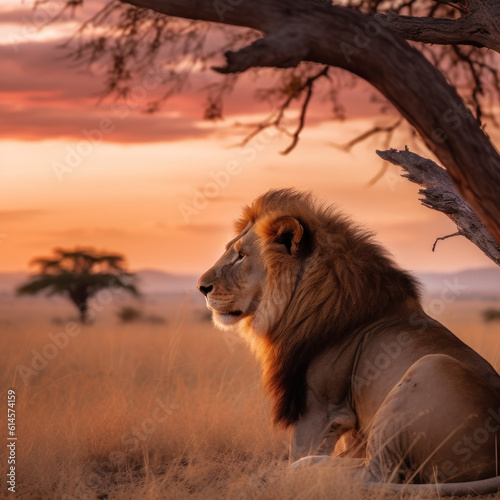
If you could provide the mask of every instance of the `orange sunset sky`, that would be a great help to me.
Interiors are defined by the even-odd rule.
[[[64,18],[40,31],[30,1],[4,0],[0,1],[0,271],[23,271],[34,256],[47,255],[54,246],[88,245],[125,254],[131,269],[155,268],[178,273],[200,273],[213,262],[232,233],[232,223],[242,205],[268,189],[289,186],[313,191],[323,200],[334,203],[376,234],[401,265],[413,271],[445,271],[493,265],[479,250],[461,237],[440,242],[435,253],[430,252],[435,238],[454,232],[456,227],[444,216],[419,205],[416,186],[401,178],[395,166],[372,188],[367,183],[382,167],[374,149],[383,147],[379,139],[369,140],[346,154],[330,145],[343,143],[376,123],[390,123],[395,117],[378,115],[378,107],[370,104],[371,91],[362,85],[342,93],[348,112],[348,120],[334,122],[329,104],[317,96],[298,146],[288,157],[279,154],[289,140],[276,134],[260,136],[244,148],[233,147],[243,137],[235,122],[252,123],[267,115],[271,107],[252,98],[255,88],[264,85],[251,76],[243,77],[225,103],[225,119],[216,123],[203,121],[204,85],[220,76],[195,72],[188,88],[168,101],[158,114],[144,114],[145,103],[158,91],[145,84],[127,103],[117,106],[109,99],[99,102],[105,77],[97,70],[71,64],[64,56],[68,52],[59,46],[76,30],[80,21],[101,2],[93,1],[73,19]],[[401,149],[410,141],[406,130],[393,136],[389,146]],[[200,189],[211,196],[200,201]],[[222,186],[214,188],[214,175]],[[411,145],[416,152],[427,153]]]

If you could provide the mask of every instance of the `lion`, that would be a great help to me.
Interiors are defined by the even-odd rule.
[[[216,325],[224,329],[237,327],[261,363],[264,388],[271,397],[274,424],[291,429],[290,461],[296,466],[319,464],[346,465],[368,485],[384,485],[396,491],[402,488],[430,488],[442,494],[488,493],[500,489],[498,440],[500,428],[500,377],[490,364],[438,322],[424,312],[420,302],[419,284],[409,273],[399,268],[371,234],[361,229],[335,209],[319,205],[311,194],[289,189],[269,191],[244,208],[242,215],[235,225],[237,235],[227,244],[224,254],[198,281],[198,289],[203,293]]]

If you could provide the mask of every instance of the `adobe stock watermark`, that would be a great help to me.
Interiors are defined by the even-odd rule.
[[[467,285],[463,285],[458,282],[458,278],[454,277],[453,282],[447,279],[443,280],[443,287],[438,298],[430,300],[429,303],[424,305],[425,312],[434,317],[441,315],[445,312],[446,306],[456,301],[467,289]]]
[[[271,479],[276,476],[276,473],[284,469],[284,462],[277,459],[274,459],[268,463],[260,466],[255,472],[249,474],[246,481],[245,490],[236,493],[235,500],[246,500],[256,498],[256,494],[262,494]],[[284,450],[288,451],[290,444],[286,440],[282,441],[282,446]]]
[[[363,29],[354,26],[352,44],[345,42],[341,42],[339,45],[343,55],[349,64],[352,62],[352,56],[358,54],[369,46],[372,40],[382,32],[390,22],[398,17],[396,13],[392,12],[389,12],[383,16],[376,16],[366,23]]]
[[[491,445],[494,450],[497,450],[499,445],[498,440],[500,429],[500,407],[497,409],[489,408],[487,411],[488,415],[485,419],[484,424],[480,426],[468,433],[463,434],[459,439],[454,442],[452,449],[455,457],[444,461],[436,470],[436,477],[430,478],[434,481],[444,482],[452,478],[463,469],[464,464],[466,464],[472,459],[474,459],[474,452],[477,451],[491,439],[492,441]],[[499,471],[497,464],[497,476]]]
[[[243,337],[238,333],[233,331],[228,330],[224,330],[221,332],[222,338],[231,355],[235,352],[236,346],[247,344]]]
[[[392,366],[393,362],[399,358],[401,354],[408,346],[412,344],[412,339],[408,331],[399,333],[394,341],[382,342],[380,344],[379,352],[374,356],[372,360],[366,360],[363,365],[363,369],[361,373],[355,373],[352,378],[353,385],[355,384],[357,388],[360,388],[371,383],[375,380],[386,370]]]
[[[23,23],[19,32],[12,32],[6,36],[15,54],[19,53],[20,49],[19,47],[21,43],[31,41],[39,31],[58,15],[62,11],[66,4],[65,0],[50,0],[37,3],[36,8],[32,8],[30,14],[30,18],[24,15],[21,19]]]
[[[224,21],[225,15],[227,12],[231,12],[235,10],[235,8],[242,4],[244,0],[214,0],[212,3],[213,7],[217,14],[221,23]]]
[[[397,186],[404,183],[404,179],[401,174],[399,167],[390,165],[387,169],[382,175],[384,181],[388,188],[391,192],[395,192],[397,190]]]
[[[470,110],[463,104],[456,103],[453,108],[448,109],[443,115],[443,120],[450,130],[454,131],[461,127],[464,121],[472,117]],[[433,129],[431,135],[433,141],[437,144],[442,144],[448,140],[448,136],[443,128],[438,127]]]
[[[228,161],[225,167],[217,171],[211,171],[208,175],[209,178],[204,185],[195,189],[190,203],[180,203],[178,207],[183,220],[188,225],[192,218],[200,213],[208,207],[213,200],[220,196],[221,192],[228,187],[233,178],[240,175],[244,170],[245,165],[252,163],[257,157],[259,153],[265,149],[278,134],[277,130],[273,128],[268,128],[264,130],[246,146],[238,150],[241,159],[235,159]]]
[[[23,381],[25,385],[29,385],[31,378],[37,376],[46,369],[50,362],[58,356],[58,354],[68,346],[71,338],[77,337],[82,332],[82,328],[77,322],[71,321],[66,323],[64,330],[55,333],[49,333],[47,336],[51,342],[47,342],[38,350],[34,348],[31,351],[32,357],[29,365],[19,364],[17,367],[17,372]]]
[[[411,332],[423,333],[430,325],[428,317],[422,315],[414,312],[408,319],[409,331],[405,331],[398,334],[395,340],[387,342],[381,342],[377,353],[372,359],[365,362],[362,372],[354,374],[353,381],[359,387],[369,384],[375,380],[390,367],[413,342]],[[444,280],[442,289],[439,297],[430,301],[425,308],[425,312],[434,317],[441,315],[445,312],[446,306],[457,300],[467,287],[466,285],[461,285],[456,278],[452,282],[446,279]]]
[[[251,336],[258,336],[264,333],[253,330],[257,324],[261,326],[265,324],[267,328],[271,329],[280,318],[287,303],[282,297],[280,293],[266,293],[263,296],[250,324],[251,333],[243,332],[239,324],[230,329],[223,329],[221,333],[224,342],[229,350],[230,354],[234,353],[236,346],[243,345],[248,346],[248,339]],[[287,290],[294,290],[298,278],[292,274],[286,274],[282,273],[280,277],[281,282],[280,289]]]
[[[63,350],[67,348],[73,338],[78,337],[83,331],[82,325],[75,321],[67,321],[63,330],[54,333],[50,332],[47,336],[49,340],[39,349],[33,348],[31,351],[31,360],[28,365],[20,364],[17,367],[17,372],[25,385],[29,385],[33,377],[37,376],[45,370],[49,365]],[[116,288],[111,284],[110,288],[99,291],[89,302],[87,320],[91,322],[108,306],[114,302],[114,294],[121,290],[120,286]]]
[[[133,110],[139,107],[147,98],[149,94],[161,85],[164,80],[164,74],[159,65],[155,65],[148,68],[140,84],[131,88],[127,96],[118,102],[114,102],[111,106],[113,117],[103,117],[97,122],[96,126],[90,129],[83,129],[81,132],[81,139],[74,147],[67,145],[65,149],[66,153],[63,161],[52,161],[52,168],[55,175],[59,182],[62,182],[66,174],[73,172],[80,166],[85,159],[91,155],[97,145],[105,141],[109,135],[113,133],[116,129],[116,119],[122,121],[128,118]]]
[[[93,471],[78,480],[73,494],[63,494],[62,500],[84,500],[96,498],[96,490],[105,487],[113,473],[117,471],[126,464],[127,456],[140,450],[141,445],[147,442],[158,429],[160,425],[164,424],[171,416],[176,411],[180,408],[178,405],[172,404],[167,400],[155,398],[155,406],[152,411],[150,417],[146,417],[139,425],[135,425],[123,432],[120,439],[121,447],[110,451],[107,455],[107,459],[100,462],[93,462],[90,466]]]

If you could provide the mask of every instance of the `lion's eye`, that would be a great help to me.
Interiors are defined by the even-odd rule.
[[[247,255],[241,251],[239,251],[238,256],[238,260],[241,260]]]

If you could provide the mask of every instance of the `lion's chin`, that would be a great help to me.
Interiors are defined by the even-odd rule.
[[[223,329],[227,329],[235,325],[242,320],[244,316],[242,311],[236,311],[224,312],[213,311],[213,321],[215,325]]]

